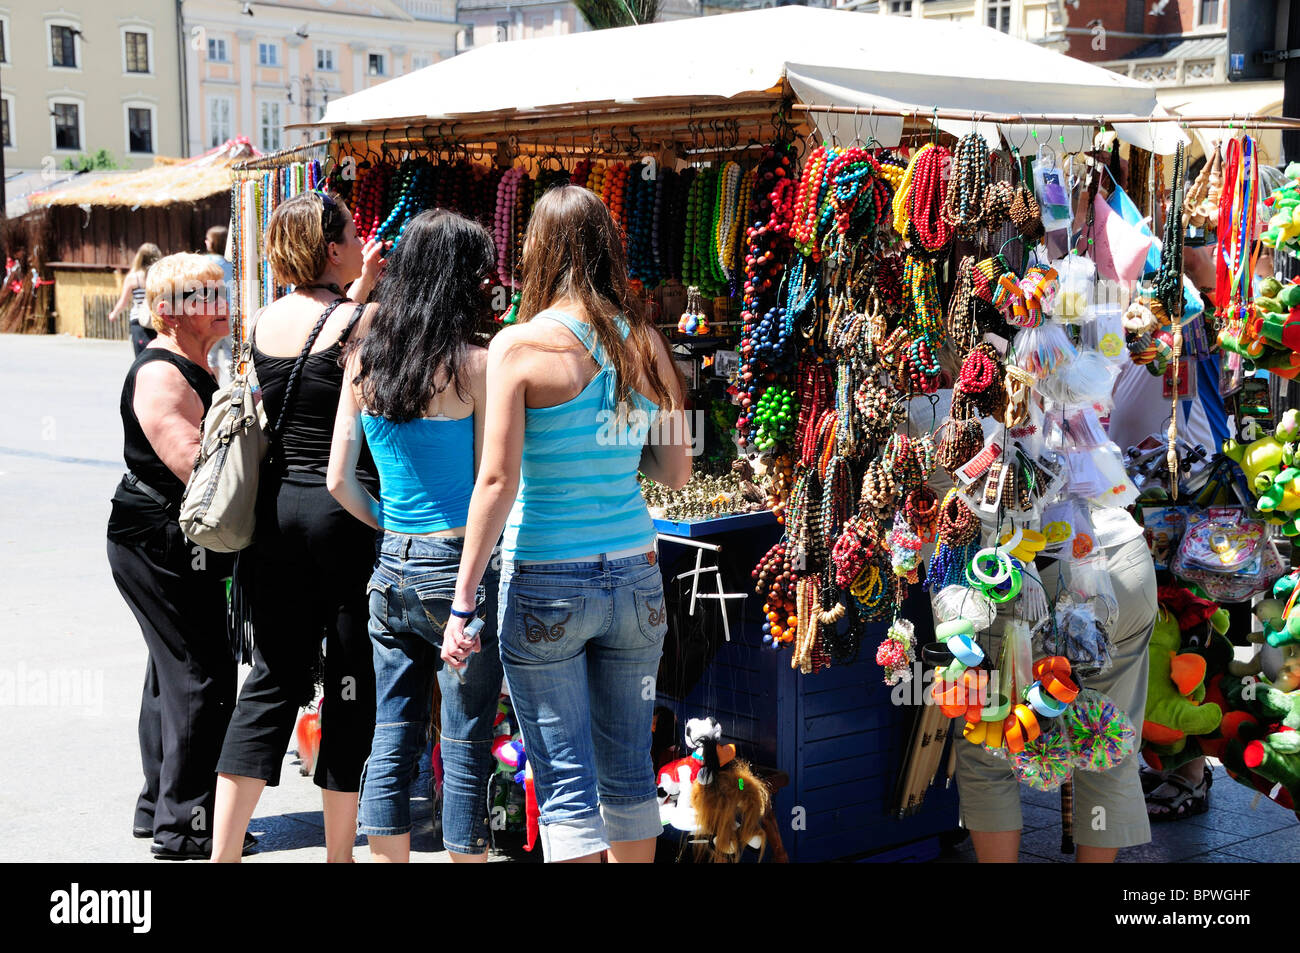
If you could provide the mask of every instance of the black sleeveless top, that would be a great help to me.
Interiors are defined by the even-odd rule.
[[[133,363],[125,379],[120,401],[124,438],[124,457],[129,473],[119,486],[113,498],[113,509],[108,528],[110,538],[125,542],[139,541],[165,523],[175,520],[185,485],[157,455],[144,432],[134,410],[136,376],[143,365],[157,361],[164,361],[176,367],[200,399],[206,415],[218,385],[209,370],[180,355],[161,348],[151,347],[143,350]],[[166,505],[156,499],[155,494],[164,497]],[[147,489],[141,489],[137,483],[143,483]]]
[[[307,355],[297,385],[297,390],[280,438],[280,461],[284,481],[301,485],[324,485],[344,374],[341,359],[342,350],[363,310],[359,305],[338,341],[327,349]],[[282,410],[287,382],[297,358],[267,355],[256,347],[256,328],[253,334],[254,361],[267,420],[273,423],[278,420]],[[363,445],[357,468],[358,479],[371,490],[378,490],[377,472],[368,447]],[[349,301],[339,307],[351,307]]]

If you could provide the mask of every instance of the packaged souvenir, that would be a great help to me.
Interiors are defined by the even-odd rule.
[[[1210,507],[1202,513],[1189,514],[1186,529],[1171,568],[1176,577],[1200,585],[1210,599],[1220,602],[1243,601],[1268,588],[1282,575],[1283,569],[1275,547],[1267,535],[1266,525],[1262,521],[1245,518],[1244,509],[1237,507]]]
[[[1168,569],[1185,531],[1189,509],[1185,507],[1155,506],[1141,506],[1139,511],[1147,545],[1152,555],[1155,569],[1160,572]]]
[[[1079,324],[1092,320],[1094,314],[1093,307],[1097,268],[1092,259],[1083,255],[1064,256],[1051,264],[1057,274],[1059,285],[1054,305],[1049,311],[1052,317],[1064,323]]]

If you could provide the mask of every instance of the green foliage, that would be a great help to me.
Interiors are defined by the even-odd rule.
[[[650,23],[656,20],[659,9],[659,0],[575,0],[575,4],[592,29],[602,29]]]
[[[82,172],[110,170],[115,170],[120,168],[113,156],[105,149],[101,148],[93,156],[84,154],[65,159],[62,168],[66,170]]]

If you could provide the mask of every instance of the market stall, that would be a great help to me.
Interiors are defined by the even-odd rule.
[[[774,816],[791,859],[929,855],[957,817],[943,777],[958,744],[1000,750],[1026,782],[1054,788],[1075,770],[1099,770],[1132,752],[1135,732],[1102,697],[1072,707],[1071,668],[1104,643],[1107,621],[1065,573],[1068,603],[1028,579],[1040,551],[1099,570],[1078,508],[1130,504],[1138,495],[1097,417],[1115,365],[1130,352],[1178,369],[1205,342],[1181,340],[1181,242],[1166,240],[1151,285],[1119,302],[1098,294],[1105,281],[1135,280],[1131,243],[1093,198],[1105,164],[1140,185],[1161,229],[1163,152],[1178,172],[1188,120],[1165,121],[1150,87],[983,28],[789,7],[486,47],[331,103],[323,120],[329,159],[297,173],[260,169],[264,187],[234,192],[247,302],[275,293],[254,271],[262,222],[278,199],[321,176],[349,199],[361,234],[400,243],[403,222],[424,208],[449,207],[490,225],[497,245],[500,321],[513,322],[523,235],[533,200],[556,181],[582,184],[602,195],[625,234],[629,267],[671,341],[689,385],[700,451],[692,484],[680,493],[644,486],[658,526],[671,622],[658,696],[679,719],[711,714],[775,789]],[[1121,318],[1130,298],[1165,301],[1162,314],[1129,335]],[[980,648],[993,626],[1002,637],[1000,655]]]
[[[161,160],[152,168],[127,173],[87,174],[30,197],[31,211],[24,218],[32,222],[27,231],[38,230],[42,240],[8,250],[14,259],[34,257],[40,264],[36,281],[53,282],[54,332],[90,337],[127,337],[128,322],[106,320],[120,293],[122,281],[138,246],[147,242],[158,245],[164,254],[203,251],[206,229],[229,222],[229,195],[232,163],[256,154],[247,139],[235,139],[194,158],[183,160]]]

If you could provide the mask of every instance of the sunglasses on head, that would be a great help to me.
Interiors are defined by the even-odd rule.
[[[322,200],[321,219],[322,232],[327,242],[336,242],[341,239],[343,230],[346,225],[346,220],[338,203],[330,194],[324,191],[316,191]]]

